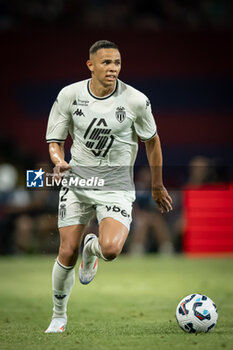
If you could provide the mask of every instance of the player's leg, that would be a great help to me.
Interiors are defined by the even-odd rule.
[[[73,266],[76,264],[78,257],[79,249],[82,241],[83,235],[86,225],[82,224],[76,224],[78,225],[73,225],[59,228],[60,236],[60,242],[58,259],[61,264],[65,266]]]
[[[97,207],[97,218],[99,222],[99,239],[95,234],[90,234],[85,237],[82,262],[79,269],[79,278],[81,283],[86,284],[90,283],[96,274],[97,268],[97,259],[98,257],[108,261],[115,259],[120,253],[128,235],[131,219],[132,203],[128,202],[123,204],[123,207],[116,205],[111,206],[102,205]]]
[[[97,270],[98,264],[97,264],[99,257],[106,261],[110,261],[116,258],[120,253],[122,249],[128,235],[128,229],[125,225],[118,221],[109,217],[102,220],[99,225],[99,238],[94,234],[88,234],[85,238],[84,243],[83,256],[81,264],[79,270],[79,279],[82,284],[87,284],[91,282],[95,276]]]
[[[99,256],[105,260],[109,261],[113,260],[118,257],[121,252],[129,233],[128,229],[125,225],[118,221],[110,217],[107,217],[102,220],[99,225],[99,237],[98,241],[100,249],[98,253],[97,249],[95,250]]]
[[[116,258],[120,253],[124,245],[128,235],[131,222],[132,218],[132,202],[120,199],[112,205],[103,205],[97,207],[97,217],[99,224],[99,239],[92,243],[92,252],[101,258],[105,260],[112,260]],[[111,197],[111,194],[108,196]]]
[[[52,275],[53,303],[53,312],[52,321],[50,325],[46,331],[46,333],[51,333],[64,332],[67,321],[67,317],[66,313],[68,300],[73,286],[75,282],[75,272],[74,267],[78,258],[78,254],[82,239],[85,225],[78,224],[80,225],[74,225],[63,227],[59,229],[60,235],[60,243],[59,254],[54,264]]]

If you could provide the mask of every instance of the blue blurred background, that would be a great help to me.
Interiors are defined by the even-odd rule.
[[[10,1],[2,0],[0,4],[1,88],[0,171],[0,254],[27,253],[39,252],[46,253],[56,251],[59,240],[56,227],[57,193],[42,194],[25,192],[25,169],[38,169],[41,164],[49,164],[48,145],[44,142],[48,115],[52,104],[60,89],[66,85],[90,77],[85,64],[89,48],[96,40],[105,39],[116,42],[122,54],[122,71],[119,78],[145,93],[151,101],[163,148],[165,175],[173,186],[172,174],[183,172],[198,156],[199,162],[194,165],[214,168],[214,182],[224,181],[227,172],[228,180],[232,178],[233,127],[233,3],[226,0],[200,0],[193,1],[171,0],[140,1],[68,0],[52,0]],[[143,252],[153,251],[176,252],[182,251],[181,234],[182,198],[176,189],[172,188],[174,199],[174,212],[169,218],[161,219],[149,197],[138,202],[135,207],[135,221],[126,251]],[[153,211],[152,223],[149,236],[142,241],[133,243],[134,231],[145,231],[145,212]],[[144,147],[141,143],[136,165],[146,165],[146,159]],[[189,181],[188,175],[182,179],[184,185]],[[159,223],[157,228],[152,225],[154,220]],[[147,182],[142,186],[148,193]]]

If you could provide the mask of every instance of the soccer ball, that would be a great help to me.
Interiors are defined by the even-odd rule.
[[[218,313],[217,308],[213,301],[208,297],[204,295],[200,294],[191,294],[181,300],[177,307],[176,312],[176,318],[178,323],[182,330],[189,333],[197,333],[204,332],[206,333],[212,331],[216,325],[218,317]]]

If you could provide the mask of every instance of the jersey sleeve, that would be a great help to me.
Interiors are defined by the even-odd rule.
[[[151,139],[155,136],[157,132],[157,128],[154,117],[152,113],[151,106],[149,99],[144,95],[142,100],[141,98],[141,100],[136,112],[136,118],[134,123],[134,127],[137,134],[140,137],[141,141],[146,141]]]
[[[71,114],[68,107],[69,103],[69,99],[64,92],[64,88],[59,94],[51,109],[48,122],[46,136],[46,140],[48,143],[53,142],[64,142],[66,139],[68,134],[70,122],[71,122]]]

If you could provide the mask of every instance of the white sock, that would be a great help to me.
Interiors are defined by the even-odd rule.
[[[56,259],[53,269],[52,274],[52,278],[53,300],[53,318],[58,317],[65,317],[66,319],[67,304],[72,288],[75,282],[75,271],[74,266],[69,266],[67,267],[63,265]]]
[[[101,248],[99,244],[98,237],[97,237],[91,240],[90,241],[87,246],[87,251],[91,254],[96,256],[106,261],[108,260],[103,256]]]

